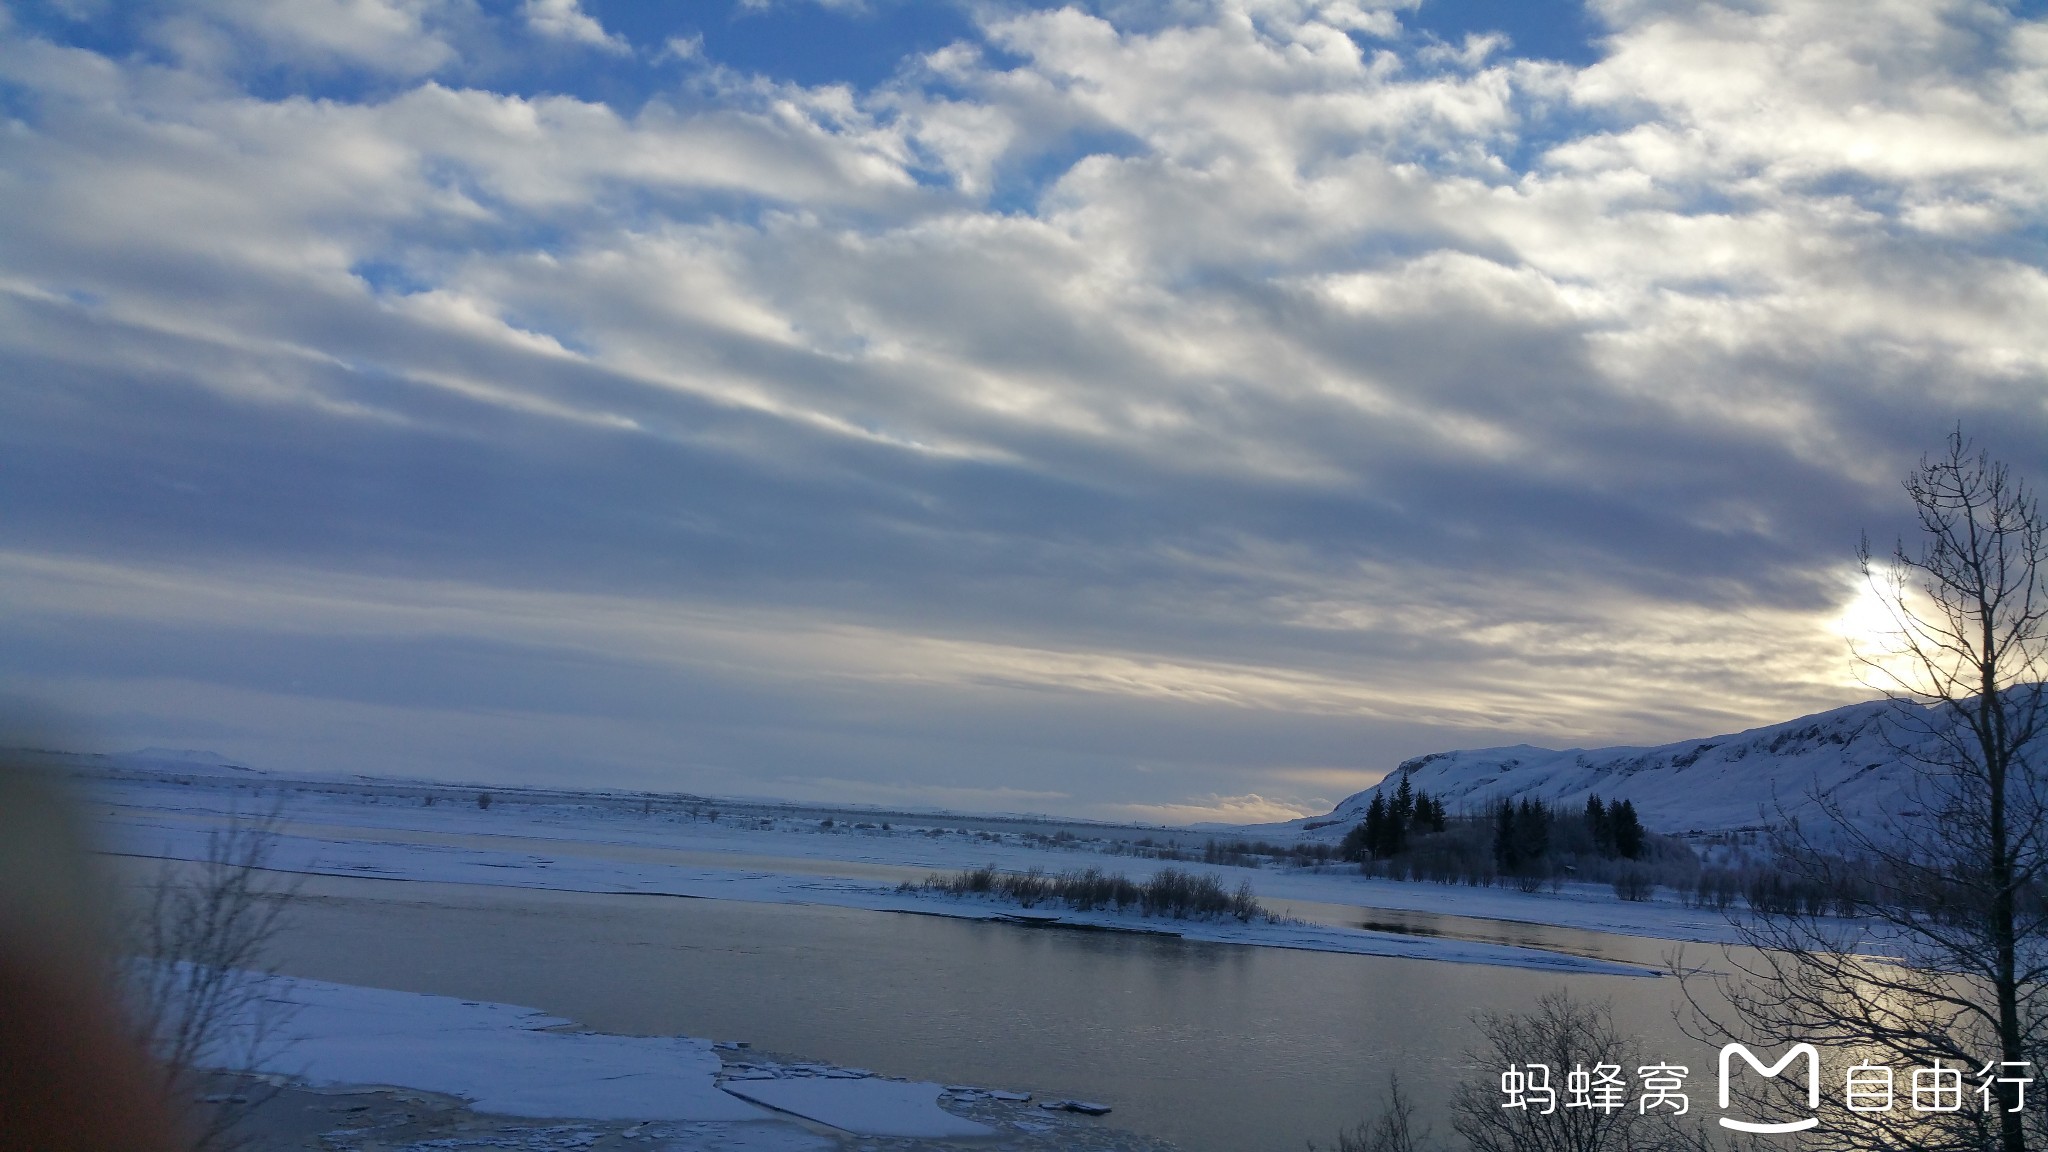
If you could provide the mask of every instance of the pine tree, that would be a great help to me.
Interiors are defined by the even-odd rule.
[[[1406,847],[1407,831],[1414,812],[1414,795],[1408,777],[1404,776],[1393,800],[1388,806],[1382,840],[1382,856],[1392,857],[1401,853]]]
[[[1542,862],[1547,855],[1549,844],[1549,812],[1541,803],[1525,797],[1520,803],[1515,819],[1515,833],[1518,844],[1518,856],[1525,865],[1533,866]]]
[[[1596,853],[1603,858],[1614,856],[1613,830],[1609,813],[1598,795],[1594,793],[1587,801],[1585,817]]]
[[[1511,875],[1517,873],[1520,865],[1518,837],[1516,833],[1515,809],[1511,802],[1502,800],[1496,810],[1494,846],[1494,856],[1496,867],[1501,873]]]
[[[1384,797],[1376,793],[1370,803],[1364,825],[1364,847],[1367,855],[1372,858],[1378,858],[1384,855],[1387,823],[1387,805]]]
[[[1645,846],[1645,834],[1631,801],[1624,799],[1615,804],[1608,815],[1613,828],[1612,835],[1615,851],[1624,858],[1635,859],[1640,857]]]
[[[1432,832],[1441,832],[1445,830],[1445,815],[1441,801],[1431,797],[1425,792],[1418,789],[1415,802],[1416,809],[1414,825],[1418,830],[1425,829]]]

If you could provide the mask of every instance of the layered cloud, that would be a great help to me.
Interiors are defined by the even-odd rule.
[[[593,3],[527,3],[509,11],[426,1],[14,11],[1,46],[0,336],[7,348],[0,578],[17,604],[4,672],[12,691],[65,701],[111,743],[212,742],[288,764],[348,762],[343,730],[404,769],[860,798],[1012,796],[997,806],[1172,815],[1306,811],[1407,754],[1469,743],[1658,741],[1777,719],[1860,696],[1842,637],[1855,540],[1904,525],[1898,477],[1957,421],[2024,468],[2038,462],[2048,381],[2048,27],[1991,4],[1596,4],[1588,62],[1522,55],[1507,35],[1431,35],[1431,5],[1239,1],[1173,12],[983,7],[936,41],[895,6],[735,6],[716,23],[660,25]],[[741,63],[734,35],[771,18],[902,40],[884,79],[838,82]]]

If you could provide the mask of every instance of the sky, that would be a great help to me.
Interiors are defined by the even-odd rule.
[[[1181,822],[1286,818],[1323,810],[1412,755],[1467,746],[1656,743],[1765,724],[1872,696],[1850,655],[1872,623],[1855,549],[1911,529],[1902,477],[1956,427],[2031,478],[2048,470],[2048,5],[1967,0],[1588,0],[1111,0],[1065,7],[1003,0],[299,0],[4,0],[0,30],[0,701],[61,722],[81,749],[203,748],[262,767]]]

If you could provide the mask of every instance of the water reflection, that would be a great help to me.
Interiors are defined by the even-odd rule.
[[[1461,1067],[1461,1051],[1476,1039],[1467,1019],[1475,1009],[1519,1010],[1551,988],[1613,1001],[1617,1023],[1647,1035],[1646,1051],[1700,1068],[1712,1061],[1672,1026],[1676,982],[1244,947],[1137,936],[1050,932],[1026,927],[829,908],[548,892],[314,877],[284,957],[287,972],[321,978],[533,1005],[605,1031],[707,1035],[904,1075],[1105,1099],[1117,1106],[1112,1122],[1168,1138],[1195,1152],[1300,1147],[1358,1121],[1395,1070],[1428,1113],[1438,1116],[1458,1079],[1499,1071]]]

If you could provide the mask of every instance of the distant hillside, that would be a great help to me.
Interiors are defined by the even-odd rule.
[[[234,762],[218,753],[205,750],[149,747],[131,752],[115,754],[107,759],[126,767],[134,767],[166,772],[183,772],[189,774],[216,774],[221,773],[262,775],[261,771]]]
[[[1840,801],[1851,818],[1866,826],[1910,801],[1912,770],[1885,741],[1882,725],[1889,715],[1894,733],[1919,726],[1923,712],[1911,706],[1873,700],[1744,732],[1649,747],[1553,750],[1527,745],[1429,754],[1406,761],[1377,786],[1347,798],[1329,815],[1258,827],[1270,833],[1288,830],[1331,839],[1362,819],[1374,794],[1384,788],[1390,795],[1404,776],[1452,810],[1479,809],[1499,798],[1529,797],[1577,808],[1593,793],[1607,800],[1630,799],[1647,829],[1670,834],[1758,828],[1779,822],[1777,805],[1816,831],[1827,821],[1810,797],[1825,793]]]

